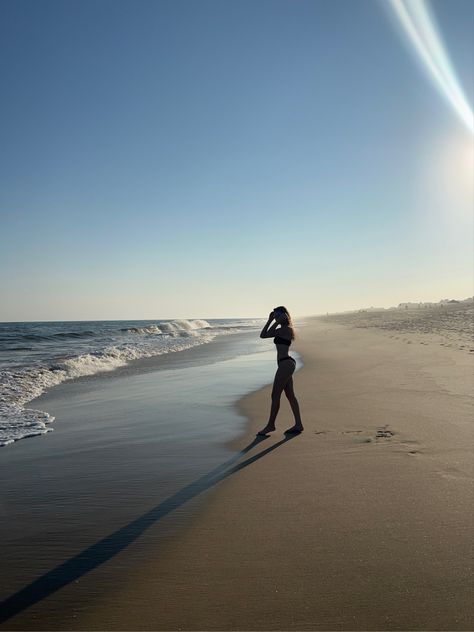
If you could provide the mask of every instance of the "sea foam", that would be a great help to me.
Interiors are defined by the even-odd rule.
[[[28,336],[37,338],[38,349],[49,348],[53,339],[58,349],[63,351],[65,342],[69,345],[88,345],[89,351],[75,354],[76,346],[66,348],[73,353],[55,354],[38,365],[0,369],[0,447],[21,439],[50,432],[54,417],[43,411],[26,407],[28,403],[49,389],[65,381],[115,370],[134,360],[180,351],[210,342],[219,334],[241,331],[247,327],[254,327],[254,321],[235,320],[229,323],[222,322],[211,325],[208,321],[200,319],[189,320],[177,319],[155,323],[122,327],[109,328],[106,332],[91,329],[74,331],[51,332],[52,325],[35,324],[35,333],[18,332],[13,337],[9,331],[3,337],[13,340]],[[114,344],[106,344],[111,339]],[[9,346],[10,351],[16,347]]]

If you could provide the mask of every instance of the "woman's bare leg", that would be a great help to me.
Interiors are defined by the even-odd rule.
[[[294,392],[293,382],[293,378],[291,376],[285,385],[284,389],[294,415],[295,419],[295,425],[287,430],[304,430],[300,414],[299,404]]]
[[[281,391],[278,393],[272,393],[271,405],[271,409],[269,419],[267,424],[267,428],[274,430],[275,428],[275,421],[280,407]]]
[[[286,384],[291,377],[294,370],[293,367],[280,366],[277,370],[274,381],[271,397],[271,409],[269,419],[267,425],[256,434],[266,434],[275,430],[275,422],[280,406],[281,395],[284,389]]]

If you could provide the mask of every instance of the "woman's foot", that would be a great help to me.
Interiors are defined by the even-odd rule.
[[[305,428],[301,425],[294,425],[294,426],[284,431],[284,433],[295,434],[302,432],[304,429]]]
[[[270,432],[271,432],[275,431],[275,427],[274,425],[272,426],[267,425],[267,426],[258,432],[257,431],[257,435],[264,436],[265,436]]]

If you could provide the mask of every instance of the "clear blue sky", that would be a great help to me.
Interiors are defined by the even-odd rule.
[[[0,0],[0,140],[1,144],[0,231],[0,320],[33,320],[264,316],[277,304],[285,304],[297,316],[375,305],[388,306],[410,300],[434,300],[472,296],[472,177],[468,172],[473,137],[427,77],[389,18],[385,0]],[[473,104],[473,3],[469,0],[446,0],[431,3],[443,38],[469,103]]]

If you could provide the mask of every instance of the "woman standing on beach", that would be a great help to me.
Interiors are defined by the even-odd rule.
[[[296,366],[296,361],[288,353],[288,349],[295,337],[293,324],[288,310],[283,306],[279,306],[272,311],[260,334],[261,338],[273,338],[277,351],[277,360],[278,368],[275,375],[271,397],[272,401],[269,420],[267,424],[257,435],[265,435],[275,430],[275,420],[280,407],[280,400],[283,389],[288,399],[295,418],[295,424],[284,433],[299,433],[304,430],[300,415],[299,405],[293,389],[293,376]],[[276,323],[269,326],[274,318]]]

